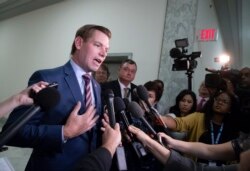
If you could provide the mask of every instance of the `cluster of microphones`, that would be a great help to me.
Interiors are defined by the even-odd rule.
[[[107,109],[109,116],[109,121],[112,128],[115,124],[117,122],[116,117],[119,117],[119,119],[123,124],[130,139],[133,148],[138,157],[141,158],[147,155],[147,153],[142,144],[129,132],[128,127],[133,124],[131,117],[133,117],[140,120],[147,129],[154,139],[155,139],[163,145],[157,134],[155,130],[155,125],[160,126],[164,132],[168,129],[161,119],[159,112],[149,103],[148,98],[148,92],[144,86],[140,85],[132,92],[138,97],[139,103],[133,101],[129,103],[128,99],[123,99],[119,97],[114,97],[114,94],[112,90],[108,89],[105,92],[104,99]],[[7,143],[26,122],[38,112],[42,110],[47,111],[52,108],[58,103],[60,99],[60,95],[56,88],[58,84],[52,83],[48,87],[43,89],[39,92],[31,95],[34,100],[34,104],[23,114],[5,130],[0,134],[0,148]],[[126,160],[124,148],[123,149],[122,145],[117,148],[116,152],[117,164],[119,170],[127,170]],[[150,125],[154,124],[154,126]]]
[[[109,116],[109,120],[111,127],[114,127],[115,123],[121,121],[125,131],[129,137],[132,146],[138,158],[142,158],[147,155],[147,153],[142,144],[130,133],[128,129],[129,125],[133,125],[131,117],[138,119],[142,122],[145,127],[150,135],[156,140],[163,145],[160,138],[158,136],[155,128],[159,128],[163,132],[167,132],[167,127],[162,120],[159,113],[149,102],[149,98],[147,89],[144,86],[140,85],[135,89],[131,92],[138,97],[139,103],[133,101],[129,102],[129,100],[125,98],[123,99],[120,97],[114,97],[114,93],[111,89],[107,89],[104,93],[104,99]],[[122,146],[119,146],[116,151],[117,165],[119,170],[126,170],[126,161],[124,149]]]

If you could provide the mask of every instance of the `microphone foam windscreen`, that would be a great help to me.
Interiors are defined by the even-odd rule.
[[[144,112],[143,111],[139,105],[139,104],[133,101],[129,103],[128,106],[128,111],[131,112],[131,113],[134,117],[139,118],[143,117]]]
[[[60,95],[57,89],[52,87],[48,87],[43,89],[37,93],[34,99],[34,104],[35,104],[41,107],[41,109],[47,111],[53,107],[58,103],[60,99]]]
[[[114,100],[114,106],[115,112],[119,112],[125,110],[126,108],[124,101],[123,102],[122,98],[118,97],[115,97]]]
[[[146,88],[142,85],[139,85],[137,88],[137,93],[140,99],[144,101],[147,101],[148,99],[148,92]]]

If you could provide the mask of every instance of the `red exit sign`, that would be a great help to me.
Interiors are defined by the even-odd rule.
[[[218,36],[217,29],[212,28],[208,28],[206,29],[201,29],[199,32],[198,40],[199,39],[201,41],[213,41],[217,40]]]

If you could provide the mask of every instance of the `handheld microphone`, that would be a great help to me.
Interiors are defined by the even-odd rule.
[[[115,113],[114,108],[114,94],[112,90],[110,89],[106,89],[104,95],[106,96],[104,96],[107,107],[109,118],[111,127],[114,128],[116,121]]]
[[[128,107],[128,111],[130,111],[132,115],[136,118],[142,119],[141,120],[148,129],[149,130],[151,134],[153,134],[154,137],[157,137],[157,133],[156,132],[147,121],[143,116],[144,112],[143,111],[139,105],[139,104],[133,101],[129,103]]]
[[[137,92],[138,96],[147,106],[149,110],[147,112],[154,116],[156,120],[160,123],[161,127],[162,125],[165,130],[167,127],[166,125],[161,118],[159,112],[153,107],[151,105],[148,100],[149,96],[148,98],[148,92],[146,88],[144,86],[140,85],[137,88]]]
[[[124,124],[126,130],[128,134],[131,139],[132,140],[133,140],[133,136],[128,129],[128,128],[130,124],[127,117],[126,118],[126,113],[125,111],[126,107],[124,101],[123,102],[122,98],[118,97],[115,97],[114,100],[114,105],[115,113],[119,113]]]
[[[138,87],[134,89],[133,90],[133,94],[139,99],[139,103],[142,107],[144,110],[145,111],[149,113],[149,109],[146,104],[142,99],[142,97],[139,97],[143,95],[141,94],[143,93],[139,92],[140,94],[139,96],[138,91],[137,89],[139,89],[139,91],[142,91],[140,89],[143,87],[139,86],[139,88],[138,88]]]
[[[120,114],[123,122],[125,126],[125,128],[127,132],[127,133],[131,140],[131,144],[135,152],[138,157],[139,158],[143,157],[147,155],[147,153],[143,146],[140,142],[135,141],[135,138],[134,138],[132,133],[128,130],[129,125],[130,125],[127,117],[126,116],[126,111],[125,113],[126,106],[122,98],[118,97],[116,97],[115,96],[114,101],[115,112]]]
[[[130,112],[128,112],[127,108],[129,103],[131,102],[126,98],[123,98],[123,101],[125,105],[125,110],[127,118],[130,124],[133,123],[133,120],[131,115]]]
[[[143,116],[144,112],[143,111],[139,105],[139,104],[133,101],[131,102],[130,102],[128,106],[128,110],[131,112],[134,117],[141,119],[141,120],[148,129],[149,130],[152,135],[153,133],[154,139],[155,139],[162,145],[164,146],[163,142],[162,142],[160,137],[158,136],[156,132]]]
[[[16,133],[28,120],[38,112],[42,110],[45,111],[47,111],[52,108],[58,103],[60,99],[60,95],[56,88],[51,87],[47,87],[38,92],[34,97],[34,105],[33,105],[23,114],[16,120],[6,129],[0,134],[0,147],[1,147],[7,143]]]
[[[114,106],[114,94],[112,90],[110,89],[106,89],[105,92],[105,101],[106,103],[109,116],[110,124],[112,128],[114,128],[116,121]],[[116,152],[117,166],[119,171],[123,171],[127,170],[127,166],[125,154],[124,147],[122,146],[118,146],[116,150]]]

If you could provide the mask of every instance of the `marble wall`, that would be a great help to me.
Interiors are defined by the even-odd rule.
[[[167,104],[167,108],[173,105],[176,95],[183,89],[188,89],[188,78],[184,71],[172,71],[173,59],[170,57],[169,52],[175,45],[174,41],[177,39],[188,38],[189,43],[188,52],[187,54],[191,53],[193,48],[192,46],[194,41],[195,35],[195,27],[196,17],[198,5],[198,0],[168,0],[166,14],[163,40],[159,70],[159,79],[163,80],[165,85],[164,94],[161,100],[161,104]]]

